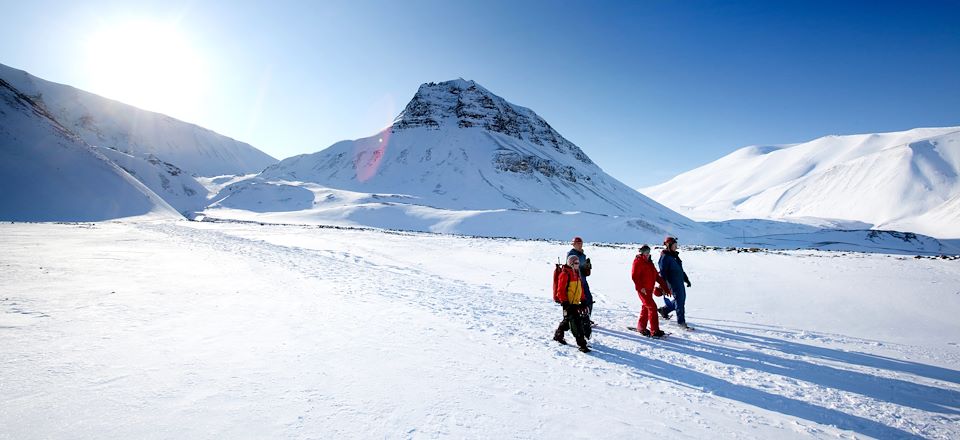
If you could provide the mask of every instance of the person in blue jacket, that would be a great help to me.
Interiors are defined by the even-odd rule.
[[[680,327],[689,330],[693,330],[693,328],[687,325],[685,318],[685,286],[690,287],[691,283],[687,275],[683,270],[682,261],[679,256],[677,239],[669,235],[664,241],[665,248],[661,253],[659,260],[659,268],[660,274],[667,282],[673,294],[674,300],[664,297],[666,305],[657,309],[664,319],[670,319],[670,312],[675,310],[677,314],[677,322]]]
[[[567,257],[574,255],[578,257],[579,261],[579,271],[584,293],[584,298],[583,303],[586,307],[588,317],[592,313],[593,299],[587,279],[592,270],[592,264],[583,251],[583,241],[581,237],[577,236],[571,241],[572,249],[568,252]],[[596,325],[591,319],[591,325]]]

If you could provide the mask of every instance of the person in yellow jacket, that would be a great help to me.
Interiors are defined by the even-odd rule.
[[[554,291],[554,300],[562,305],[563,311],[563,319],[556,330],[553,339],[561,344],[567,345],[563,335],[568,329],[573,333],[580,351],[589,352],[586,339],[590,327],[586,309],[584,292],[579,269],[579,258],[575,255],[570,255],[557,280]]]

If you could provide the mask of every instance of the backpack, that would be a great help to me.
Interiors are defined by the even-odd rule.
[[[551,296],[555,302],[559,303],[560,302],[556,297],[557,288],[558,288],[557,284],[559,280],[560,275],[562,272],[563,265],[559,264],[555,264],[555,269],[553,275],[553,280],[551,292]]]

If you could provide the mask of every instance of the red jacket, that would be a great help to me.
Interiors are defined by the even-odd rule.
[[[653,293],[655,283],[659,283],[666,292],[670,292],[666,282],[657,271],[649,255],[638,254],[633,262],[631,275],[638,293],[643,289],[646,289],[649,295]]]
[[[558,279],[554,293],[554,300],[561,303],[580,304],[583,297],[583,289],[578,271],[568,265],[564,265]]]

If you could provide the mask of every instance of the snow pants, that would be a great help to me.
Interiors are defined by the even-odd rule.
[[[674,298],[672,302],[669,297],[664,297],[666,311],[670,312],[675,310],[677,315],[677,323],[681,324],[685,323],[685,291],[682,289],[678,289],[673,291]]]
[[[555,332],[555,336],[563,336],[565,332],[569,330],[574,336],[578,346],[583,347],[587,346],[586,338],[590,337],[591,330],[588,317],[584,306],[572,305],[563,310],[563,318]]]
[[[642,305],[638,320],[637,329],[642,330],[646,328],[649,319],[651,333],[659,331],[659,323],[657,305],[653,298],[652,291],[645,294],[638,292]]]

